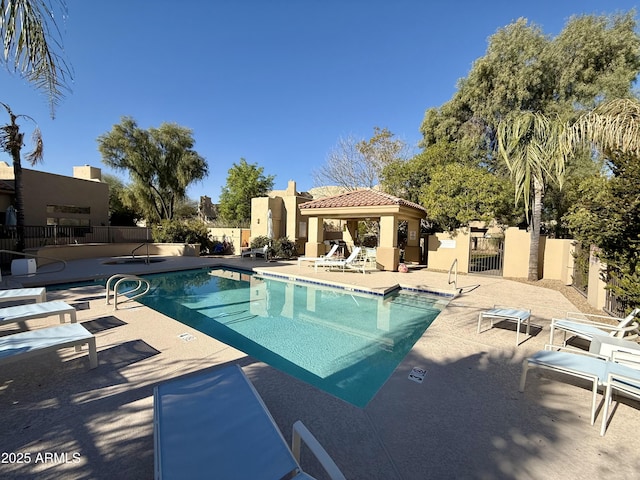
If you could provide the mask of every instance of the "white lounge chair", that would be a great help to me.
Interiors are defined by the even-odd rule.
[[[317,272],[319,267],[332,269],[333,268],[340,268],[344,272],[348,268],[354,269],[365,273],[365,263],[360,260],[359,257],[361,251],[361,247],[355,247],[347,259],[321,259],[316,261],[314,265],[315,267],[315,272]]]
[[[217,478],[224,479],[313,479],[303,472],[300,465],[300,445],[303,440],[329,475],[332,480],[344,480],[342,473],[324,449],[300,421],[296,422],[293,427],[292,449],[290,450],[264,403],[239,366],[232,366],[186,376],[159,384],[154,390],[154,414],[155,478],[188,480]]]
[[[265,245],[264,247],[253,249],[246,250],[241,253],[241,258],[247,257],[257,258],[258,254],[259,255],[263,256],[266,260],[269,246]]]
[[[36,288],[21,288],[0,290],[0,302],[4,302],[28,300],[33,300],[37,303],[46,302],[46,289],[43,287],[38,287]]]
[[[73,323],[52,327],[44,328],[8,335],[0,338],[0,364],[8,363],[63,348],[75,346],[77,351],[81,351],[81,345],[88,344],[90,369],[96,368],[98,364],[95,337],[79,323]]]
[[[640,371],[635,375],[631,376],[616,372],[609,372],[607,377],[604,398],[603,417],[600,434],[601,436],[605,435],[607,426],[609,422],[609,408],[615,394],[640,400]],[[640,366],[640,355],[636,353],[626,352],[613,352],[613,357],[614,361],[621,362],[637,370]]]
[[[52,301],[14,306],[0,308],[0,324],[16,322],[20,324],[21,328],[25,329],[26,325],[25,321],[30,319],[43,318],[51,316],[58,315],[60,319],[60,323],[64,323],[65,319],[65,315],[69,315],[70,319],[70,323],[77,323],[77,317],[75,308],[63,301]]]
[[[334,256],[339,248],[339,244],[333,244],[331,248],[327,254],[323,256],[319,257],[304,256],[298,257],[298,267],[300,267],[302,261],[310,261],[315,262],[319,260],[326,260],[334,258]]]
[[[550,344],[554,345],[555,330],[563,331],[564,335],[563,341],[563,345],[566,345],[567,337],[567,333],[591,341],[594,335],[601,335],[621,338],[630,333],[634,332],[638,333],[638,323],[635,318],[640,313],[640,309],[636,308],[625,318],[617,318],[603,315],[585,314],[581,313],[569,312],[565,318],[561,319],[553,318],[550,327]],[[619,324],[615,325],[603,322],[603,320],[617,320]]]
[[[608,374],[624,375],[633,377],[640,381],[640,372],[626,365],[611,361],[599,356],[580,351],[564,351],[550,350],[558,346],[547,345],[547,350],[538,351],[523,361],[523,368],[520,383],[520,392],[524,391],[527,373],[532,368],[541,368],[590,381],[592,385],[592,400],[590,420],[593,426],[596,414],[598,388],[606,385]]]

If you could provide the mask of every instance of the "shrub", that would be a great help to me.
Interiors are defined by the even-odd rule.
[[[265,245],[269,245],[272,241],[266,236],[259,236],[254,238],[251,242],[250,246],[252,249],[256,249],[264,247]]]
[[[297,254],[295,243],[291,241],[286,237],[281,238],[274,240],[269,239],[267,236],[258,236],[252,240],[250,245],[252,249],[262,248],[266,245],[270,245],[267,254],[269,258],[277,258],[288,259],[296,256]]]
[[[200,250],[201,254],[213,253],[214,243],[209,239],[207,227],[203,223],[193,220],[188,221],[176,220],[163,220],[152,227],[152,237],[154,242],[161,243],[181,243],[192,244],[199,243],[201,246]]]
[[[297,256],[297,251],[296,246],[294,242],[289,240],[286,236],[278,239],[274,241],[273,246],[274,251],[274,256],[278,258],[289,259],[293,257]]]

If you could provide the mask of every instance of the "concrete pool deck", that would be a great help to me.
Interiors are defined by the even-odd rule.
[[[550,319],[578,309],[557,291],[494,277],[460,276],[457,283],[465,293],[453,300],[428,329],[366,408],[357,408],[135,302],[125,303],[116,312],[104,302],[104,289],[98,286],[48,291],[48,299],[65,299],[77,307],[78,320],[97,335],[99,367],[89,371],[86,351],[78,354],[71,349],[7,365],[0,372],[0,399],[1,441],[0,478],[39,479],[153,478],[152,390],[157,383],[186,373],[238,362],[256,387],[288,442],[293,422],[301,419],[322,443],[348,479],[451,479],[634,478],[640,468],[635,443],[640,417],[636,404],[618,406],[605,436],[599,437],[600,414],[594,426],[589,425],[590,389],[551,380],[551,374],[530,371],[524,394],[518,392],[522,360],[548,342]],[[286,276],[300,275],[314,280],[384,290],[398,284],[450,291],[447,274],[417,268],[406,274],[390,272],[318,272],[294,262],[270,263],[251,259],[174,257],[149,265],[104,265],[100,259],[70,262],[64,271],[18,279],[26,286],[73,281],[116,273],[140,273],[221,265],[264,269]],[[531,309],[533,336],[516,347],[514,329],[498,327],[476,334],[478,313],[497,304]],[[320,479],[325,478],[312,458],[303,454],[303,468]],[[414,366],[428,371],[422,384],[407,379]],[[27,322],[30,329],[58,323],[56,318]],[[17,332],[17,325],[3,325],[0,333]],[[20,457],[7,454],[30,454],[30,460]],[[212,464],[210,478],[217,478]]]

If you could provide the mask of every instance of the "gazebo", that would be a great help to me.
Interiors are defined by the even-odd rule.
[[[398,245],[398,225],[400,221],[407,221],[408,225],[407,243],[405,247],[405,260],[410,261],[420,261],[420,220],[426,217],[426,210],[418,204],[373,189],[362,189],[299,204],[301,215],[308,218],[308,237],[305,247],[305,256],[320,256],[325,253],[324,234],[324,219],[346,220],[347,227],[353,238],[356,238],[357,224],[359,220],[378,221],[380,226],[379,243],[376,254],[378,266],[384,270],[394,271],[398,268],[400,252]]]

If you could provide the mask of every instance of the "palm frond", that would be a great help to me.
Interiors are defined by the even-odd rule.
[[[3,48],[2,59],[6,66],[21,75],[36,87],[46,93],[50,104],[51,116],[54,117],[55,107],[66,91],[70,91],[69,84],[72,78],[72,71],[59,52],[63,51],[60,32],[51,2],[43,0],[0,0],[0,33]],[[66,5],[64,0],[55,1],[66,16]]]
[[[568,143],[565,139],[566,127],[563,122],[555,118],[549,118],[539,112],[514,112],[503,119],[498,126],[498,150],[509,170],[515,186],[516,204],[519,198],[524,198],[525,213],[528,217],[529,204],[531,197],[531,189],[534,184],[544,185],[546,180],[552,180],[562,187],[565,167],[565,161],[570,152]]]
[[[595,145],[604,152],[616,152],[640,155],[640,102],[635,99],[616,99],[602,104],[592,111],[582,115],[571,127],[570,133],[572,144],[588,144]]]

